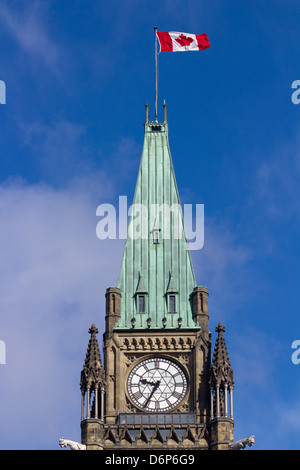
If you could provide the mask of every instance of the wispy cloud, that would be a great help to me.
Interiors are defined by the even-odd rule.
[[[141,153],[141,146],[132,138],[119,136],[110,146],[104,148],[93,145],[89,142],[87,126],[66,120],[57,120],[52,123],[36,122],[27,123],[23,122],[19,123],[19,127],[23,144],[29,151],[33,157],[38,168],[41,179],[56,186],[74,186],[76,181],[78,185],[86,184],[87,177],[90,185],[89,192],[94,186],[94,195],[100,194],[101,182],[105,180],[105,192],[106,202],[116,195],[121,195],[130,181],[133,191]],[[117,187],[119,194],[115,194]],[[114,175],[113,181],[110,175]],[[105,195],[102,190],[102,198]]]
[[[7,350],[7,360],[1,371],[0,401],[2,430],[5,429],[6,437],[0,440],[7,449],[11,441],[13,448],[33,448],[35,444],[34,433],[39,432],[39,447],[57,448],[58,438],[71,432],[74,439],[78,434],[79,376],[86,350],[88,339],[87,330],[94,321],[102,332],[104,325],[104,294],[107,287],[116,284],[118,273],[116,269],[120,262],[123,242],[116,241],[100,241],[96,236],[96,222],[95,210],[89,192],[89,179],[79,191],[77,185],[58,190],[48,185],[28,185],[16,180],[0,187],[0,240],[1,254],[0,279],[1,340],[5,341]],[[10,426],[12,416],[18,417],[18,427]],[[70,429],[74,421],[74,431]]]
[[[299,434],[300,430],[300,401],[298,397],[293,401],[282,403],[277,408],[277,414],[279,415],[282,425],[283,426]],[[299,446],[300,448],[300,443]]]
[[[59,62],[61,58],[61,49],[51,36],[47,28],[45,17],[45,8],[46,4],[36,0],[32,2],[18,2],[17,4],[13,2],[1,2],[0,7],[0,21],[10,34],[19,46],[23,52],[25,52],[30,59],[42,63],[52,74],[59,75]]]
[[[278,358],[284,353],[284,345],[267,333],[250,325],[239,335],[232,340],[232,350],[233,348],[232,358],[235,364],[236,375],[239,386],[246,386],[250,394],[254,392],[268,394],[272,388],[274,391],[274,384],[276,381],[276,375]]]
[[[253,279],[250,264],[253,259],[254,253],[251,247],[246,245],[243,241],[239,239],[229,221],[220,221],[215,218],[211,218],[205,215],[204,218],[204,245],[202,249],[198,251],[192,252],[192,256],[196,273],[197,283],[205,285],[210,293],[210,311],[214,313],[211,318],[212,326],[227,318],[233,318],[245,300],[245,295],[249,288],[253,283]],[[224,296],[226,292],[226,303],[224,303]]]
[[[42,122],[20,123],[21,135],[24,143],[32,152],[39,167],[41,177],[48,181],[55,182],[69,181],[79,174],[91,174],[94,170],[91,158],[89,153],[90,149],[83,141],[86,131],[86,127],[76,123],[65,120],[57,120],[53,123],[49,124]]]
[[[299,185],[300,165],[300,150],[299,139],[298,137],[293,141],[282,145],[270,150],[269,154],[264,158],[258,168],[256,184],[257,192],[257,196],[263,203],[264,214],[272,218],[278,217],[282,220],[293,217],[299,213],[299,204],[298,204],[300,193]]]
[[[1,322],[0,339],[6,343],[7,362],[1,371],[4,375],[0,390],[0,400],[2,427],[7,435],[1,441],[4,448],[9,448],[9,442],[13,442],[12,448],[31,449],[35,442],[34,433],[39,430],[39,448],[56,449],[58,438],[64,435],[80,441],[78,422],[79,376],[88,343],[88,328],[95,322],[100,332],[99,342],[104,328],[105,294],[106,288],[117,283],[124,241],[114,240],[100,241],[96,235],[96,208],[99,203],[107,202],[118,195],[119,187],[118,179],[114,180],[114,168],[127,168],[126,162],[137,158],[138,146],[133,140],[121,138],[97,166],[90,157],[93,150],[86,143],[86,127],[66,121],[58,121],[51,125],[37,122],[21,126],[23,142],[36,157],[40,167],[41,183],[30,184],[21,179],[12,179],[0,184],[0,247],[2,255],[0,269],[0,300]],[[11,424],[12,408],[19,421],[18,432]],[[59,384],[63,384],[71,398],[64,402]],[[19,382],[22,381],[22,400],[20,400]],[[35,423],[27,428],[27,423],[32,423],[32,415]],[[97,149],[100,154],[105,153],[103,149]]]

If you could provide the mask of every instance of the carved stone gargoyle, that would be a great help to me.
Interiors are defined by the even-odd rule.
[[[250,447],[254,445],[255,441],[255,436],[249,436],[249,437],[233,442],[228,445],[229,450],[237,450],[244,449],[246,446],[247,445]]]

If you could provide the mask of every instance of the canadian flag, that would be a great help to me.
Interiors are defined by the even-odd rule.
[[[158,31],[156,32],[160,47],[160,52],[169,51],[173,52],[180,51],[197,51],[205,49],[210,47],[210,43],[206,33],[200,34],[201,35],[179,32],[162,32]]]

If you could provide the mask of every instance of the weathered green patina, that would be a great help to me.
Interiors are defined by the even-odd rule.
[[[146,106],[146,117],[143,149],[134,197],[133,206],[137,208],[142,207],[146,216],[141,218],[142,210],[133,213],[129,223],[129,227],[118,284],[121,294],[121,315],[115,329],[165,329],[198,329],[199,325],[195,321],[193,317],[191,295],[196,284],[191,258],[184,231],[182,212],[176,210],[181,207],[168,139],[168,125],[166,115],[166,106],[164,105],[164,122],[150,122],[148,118],[148,110]]]

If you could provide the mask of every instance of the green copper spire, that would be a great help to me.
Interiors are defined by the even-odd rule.
[[[196,281],[184,231],[183,220],[178,192],[169,145],[166,105],[164,105],[164,122],[149,121],[149,112],[147,104],[143,151],[136,186],[133,204],[133,210],[129,224],[118,285],[121,292],[121,314],[115,329],[156,329],[199,328],[192,314],[192,303],[190,297],[196,285]]]

